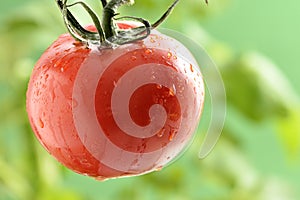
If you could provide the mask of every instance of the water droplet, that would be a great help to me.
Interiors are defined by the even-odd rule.
[[[166,64],[172,66],[172,63],[170,61],[166,61]]]
[[[145,51],[146,55],[147,53],[148,55],[153,53],[153,50],[149,49],[146,49]]]
[[[45,83],[49,77],[49,74],[46,74],[45,77]]]
[[[155,74],[154,76],[153,74],[150,78],[152,79],[150,80],[155,80],[156,78]]]
[[[137,57],[135,56],[131,56],[131,60],[133,61],[137,60]]]
[[[173,84],[171,88],[169,88],[169,95],[171,96],[175,96],[176,94],[176,88],[174,84]]]
[[[161,138],[165,133],[165,128],[162,128],[157,134],[156,133],[157,137]]]
[[[38,123],[38,125],[42,128],[44,128],[44,123],[41,118],[39,118]]]
[[[59,47],[60,43],[57,43],[52,47],[55,48]]]
[[[194,93],[197,93],[196,87],[193,87]]]
[[[95,180],[103,182],[104,181],[108,180],[108,178],[102,176],[99,176],[95,177]]]
[[[184,86],[180,84],[179,86],[178,84],[178,92],[181,93],[183,92],[185,88],[184,87]]]
[[[177,57],[175,54],[173,57],[176,61]]]
[[[163,99],[159,99],[159,104],[162,105],[163,105],[164,101]]]
[[[87,84],[88,83],[88,79],[86,78],[85,78],[82,80],[83,84]]]
[[[40,90],[38,88],[35,92],[35,96],[36,94],[37,98],[40,94]]]
[[[60,69],[61,72],[64,72],[64,68],[62,66]]]
[[[136,166],[138,163],[139,159],[134,159],[131,164],[131,167]]]
[[[73,98],[72,100],[72,104],[73,108],[76,108],[78,105],[78,101],[77,100]]]
[[[167,57],[169,60],[172,56],[172,53],[170,52],[167,53]]]
[[[49,94],[49,96],[51,100],[51,102],[55,102],[54,101],[56,97],[54,90],[52,90]]]
[[[83,44],[83,43],[78,41],[76,41],[72,44],[77,47],[84,45]]]
[[[158,84],[156,85],[157,89],[161,89],[162,87],[162,85],[160,84]]]
[[[173,140],[175,135],[177,132],[176,130],[171,130],[170,132],[169,139],[168,137],[169,141],[172,141]]]
[[[194,71],[192,64],[190,64],[190,68],[191,72],[195,72]]]
[[[161,171],[163,168],[163,166],[160,166],[156,168],[155,171]]]

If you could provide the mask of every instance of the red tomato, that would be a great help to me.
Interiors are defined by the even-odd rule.
[[[29,84],[27,94],[27,109],[30,123],[36,136],[49,153],[64,165],[76,172],[101,179],[124,176],[144,174],[161,168],[178,156],[185,148],[193,136],[201,115],[204,101],[204,85],[201,74],[195,61],[187,49],[177,41],[154,30],[151,35],[142,41],[120,46],[114,49],[99,49],[92,46],[88,48],[77,42],[68,34],[60,36],[44,53],[35,66]],[[129,28],[129,24],[118,24],[122,28]]]

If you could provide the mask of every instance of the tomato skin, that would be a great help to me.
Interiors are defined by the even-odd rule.
[[[37,138],[49,153],[64,165],[76,172],[101,179],[140,174],[146,173],[162,167],[171,161],[185,148],[192,137],[199,120],[204,101],[204,86],[201,74],[191,56],[182,57],[188,50],[158,32],[154,32],[151,36],[143,41],[118,47],[114,49],[99,50],[93,47],[88,48],[80,43],[75,42],[73,38],[67,34],[60,36],[44,53],[34,67],[27,91],[27,110],[30,123]],[[130,28],[129,24],[118,24],[122,28]]]

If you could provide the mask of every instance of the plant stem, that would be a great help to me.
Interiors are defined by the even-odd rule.
[[[105,34],[105,38],[107,39],[111,38],[115,36],[115,30],[113,22],[113,17],[116,16],[117,9],[121,6],[126,4],[129,5],[133,4],[135,2],[132,0],[110,0],[104,8],[103,13],[102,23],[104,32]]]
[[[107,0],[101,0],[101,1],[103,8],[107,5]]]

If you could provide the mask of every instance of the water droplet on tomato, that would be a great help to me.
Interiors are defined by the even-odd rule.
[[[194,93],[197,93],[196,87],[193,87]]]
[[[42,119],[40,118],[39,117],[38,124],[41,128],[44,128],[44,123]]]
[[[165,133],[165,128],[162,128],[157,134],[156,133],[157,137],[161,138]]]
[[[169,95],[171,96],[175,96],[176,94],[176,89],[174,83],[170,89],[169,87]]]
[[[49,76],[49,74],[45,74],[45,82],[48,80]]]
[[[185,88],[184,87],[184,86],[180,84],[178,87],[178,92],[181,93],[183,92]]]
[[[49,95],[51,102],[55,102],[54,101],[56,97],[54,90],[52,90],[49,94]]]
[[[157,89],[161,89],[162,87],[162,85],[160,84],[158,84],[156,85]]]
[[[168,137],[169,141],[172,141],[173,140],[175,135],[177,132],[176,130],[171,130],[169,135],[169,139]]]
[[[151,43],[155,43],[155,41],[151,36],[150,41]]]
[[[190,64],[190,68],[191,72],[194,72],[193,66],[194,65]]]
[[[172,66],[172,63],[171,62],[167,60],[166,63],[167,65]]]
[[[135,56],[131,56],[131,60],[133,61],[137,60],[137,57]]]
[[[100,181],[102,182],[107,180],[107,178],[102,176],[97,176],[99,177],[95,177],[95,180]]]
[[[145,54],[149,54],[148,55],[153,53],[153,50],[149,49],[146,49],[145,52]]]
[[[64,68],[62,66],[60,69],[61,72],[64,72]]]
[[[72,104],[73,108],[76,108],[78,105],[78,101],[77,100],[73,98],[72,100]]]
[[[163,105],[164,101],[163,99],[159,99],[159,104],[162,105]]]
[[[73,45],[77,47],[82,46],[84,44],[82,42],[76,41],[72,43],[74,44]]]
[[[138,163],[139,159],[134,159],[131,164],[131,168],[135,168],[138,167]]]
[[[163,168],[163,166],[160,166],[156,168],[155,171],[161,171]]]
[[[171,59],[172,55],[172,53],[170,52],[167,53],[167,58],[170,59]]]

